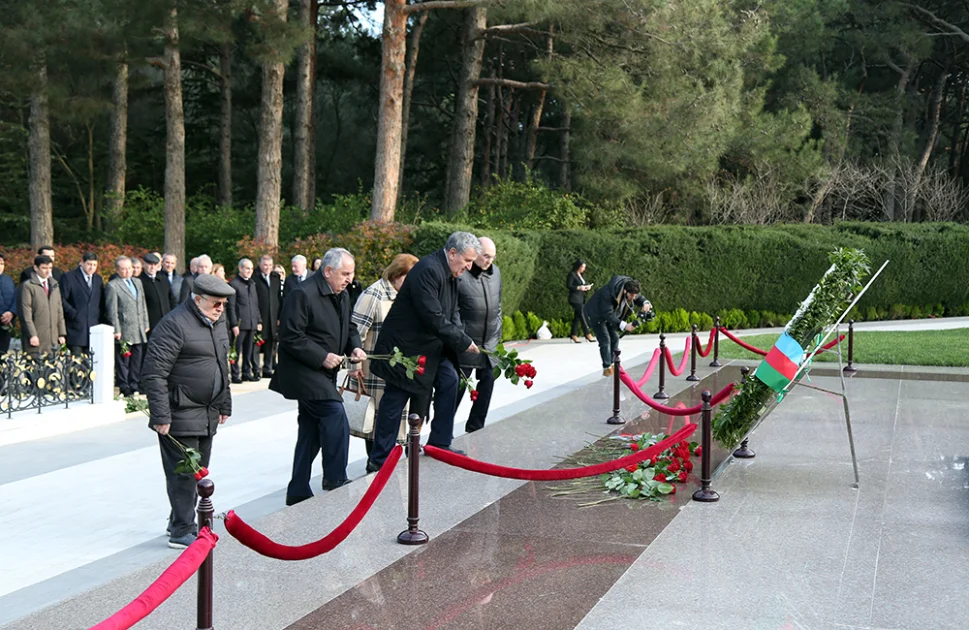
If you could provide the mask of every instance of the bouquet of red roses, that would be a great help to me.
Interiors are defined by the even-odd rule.
[[[254,343],[256,347],[262,347],[266,342],[264,338],[262,337],[261,333],[257,332],[254,337]]]
[[[174,437],[169,434],[165,434],[182,452],[185,457],[177,462],[175,469],[175,473],[192,473],[197,481],[207,476],[209,472],[207,468],[200,465],[201,455],[196,449],[185,446]]]
[[[537,371],[530,361],[519,358],[517,350],[507,351],[503,345],[498,345],[494,351],[480,350],[484,354],[497,360],[493,372],[495,380],[503,375],[516,386],[522,379],[527,390],[535,384],[533,380],[537,375]],[[460,375],[462,386],[468,389],[471,400],[475,401],[478,397],[478,392],[476,388],[476,382],[473,378]]]
[[[238,360],[238,352],[235,346],[233,345],[229,347],[228,356],[228,361],[230,365],[235,365]]]
[[[132,354],[130,348],[130,344],[127,342],[122,340],[120,343],[120,349],[122,358],[129,358]]]

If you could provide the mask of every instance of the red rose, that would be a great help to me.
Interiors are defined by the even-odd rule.
[[[637,470],[638,466],[637,464],[633,464],[626,466],[625,470],[626,469],[629,472],[634,472]]]
[[[674,485],[670,486],[672,487],[671,492],[668,494],[676,494],[676,486]]]
[[[694,466],[691,461],[688,460],[683,463],[683,468],[688,472],[692,472]]]
[[[662,482],[666,482],[666,475],[662,473],[658,473],[654,476],[653,480],[655,481]]]
[[[209,472],[207,468],[205,467],[201,467],[199,472],[203,478],[208,476]]]
[[[694,455],[697,456],[701,456],[702,454],[702,446],[697,446],[694,452]]]
[[[415,374],[419,376],[424,374],[425,370],[424,366],[418,366],[415,370]]]
[[[681,467],[679,460],[674,459],[667,467],[668,472],[675,472],[679,471]]]
[[[425,355],[421,355],[418,357],[417,364],[418,366],[423,367],[426,365],[427,358]]]
[[[478,399],[479,393],[477,390],[471,390],[470,393],[470,398],[472,401],[476,401]]]
[[[525,364],[517,364],[514,369],[515,373],[518,377],[525,377],[527,372]]]
[[[197,471],[194,473],[194,477],[197,482],[203,478],[201,471]]]
[[[689,447],[689,443],[684,440],[677,444],[677,448],[682,449],[688,449]]]
[[[233,365],[237,362],[234,360],[230,359],[229,362],[230,365]]]
[[[535,368],[530,364],[526,364],[526,374],[529,378],[533,378],[537,376],[537,372]]]
[[[128,358],[132,356],[132,352],[128,351],[122,354],[123,358]]]
[[[526,389],[530,389],[533,385],[534,384],[532,380],[525,380],[524,384],[526,388]]]
[[[687,480],[687,472],[685,471],[680,471],[678,475],[677,474],[677,479],[681,482],[686,482]]]
[[[640,445],[636,442],[632,442],[629,448],[634,452],[636,452],[640,450]]]
[[[676,451],[675,455],[681,459],[684,460],[688,460],[690,459],[690,455],[688,450],[687,450],[680,449]]]

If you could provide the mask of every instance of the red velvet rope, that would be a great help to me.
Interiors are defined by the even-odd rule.
[[[702,344],[697,343],[697,350],[698,354],[702,357],[707,357],[710,353],[712,349],[715,335],[716,335],[716,328],[711,329],[709,338],[705,351],[703,348]]]
[[[179,556],[150,586],[131,602],[110,617],[92,627],[90,630],[127,630],[143,619],[155,610],[198,570],[218,541],[218,536],[205,527],[201,529],[196,540],[183,551]]]
[[[386,485],[403,453],[403,446],[397,445],[392,451],[357,506],[339,526],[320,540],[300,546],[291,546],[279,544],[251,527],[232,511],[228,512],[225,521],[227,531],[243,545],[262,555],[276,559],[289,561],[310,559],[329,552],[343,542],[362,520]]]
[[[725,328],[721,327],[722,332],[731,340],[747,350],[762,356],[766,356],[769,351],[760,349],[746,343]],[[821,350],[818,354],[828,351],[844,339],[845,335],[843,334],[822,346]]]
[[[639,388],[648,381],[657,365],[660,357],[660,353],[659,348],[655,349],[652,357],[643,375],[636,383]]]
[[[662,405],[641,391],[641,387],[634,382],[624,370],[620,369],[620,379],[642,401],[654,409],[662,413],[673,416],[688,416],[702,411],[702,404],[692,407],[679,409]],[[711,406],[717,405],[731,395],[734,389],[735,385],[731,383],[713,396],[711,400]]]
[[[665,348],[665,357],[670,374],[675,377],[681,375],[684,371],[690,355],[691,340],[688,336],[686,340],[685,348],[679,368],[674,368],[672,353],[668,347]]]
[[[428,445],[424,445],[424,454],[448,464],[473,472],[499,477],[531,481],[555,481],[591,477],[621,469],[630,465],[637,464],[663,452],[671,446],[688,437],[695,431],[698,425],[688,424],[671,436],[654,445],[626,456],[608,462],[578,468],[542,470],[513,468],[475,460],[453,452]]]

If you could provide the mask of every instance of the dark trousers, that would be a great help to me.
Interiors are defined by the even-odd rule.
[[[177,538],[197,530],[195,522],[197,494],[196,489],[196,481],[192,473],[175,473],[176,466],[180,460],[186,459],[184,454],[169,436],[158,435],[163,468],[166,478],[167,492],[171,508],[169,519],[169,530],[172,538]],[[200,466],[208,467],[209,463],[213,438],[209,436],[175,436],[179,443],[188,448],[193,448],[201,454]]]
[[[0,329],[0,355],[4,354],[9,351],[9,349],[11,338],[8,332]]]
[[[115,344],[116,358],[116,383],[123,395],[129,395],[139,389],[139,384],[143,359],[144,344],[133,344],[128,347],[132,355],[128,357],[122,357],[121,346],[120,342]]]
[[[603,368],[608,368],[613,365],[613,351],[619,347],[619,335],[617,330],[606,322],[600,322],[592,326],[596,336],[599,347]]]
[[[580,332],[580,325],[585,336],[589,335],[589,327],[585,318],[584,311],[584,306],[581,304],[570,304],[574,312],[571,328],[571,336],[578,336]]]
[[[322,452],[323,476],[323,488],[327,489],[339,486],[347,480],[346,469],[348,461],[349,429],[348,421],[342,401],[314,400],[299,400],[298,405],[298,434],[294,457],[292,477],[287,489],[287,498],[300,499],[314,496],[310,484],[313,463],[318,453]]]
[[[491,400],[495,382],[493,368],[473,368],[461,367],[463,373],[467,378],[474,372],[477,380],[476,389],[478,393],[477,399],[473,403],[464,430],[469,433],[479,430],[484,427]],[[465,388],[461,387],[459,391],[457,401],[459,405],[465,393]]]
[[[72,355],[77,356],[87,355],[89,352],[89,346],[73,345],[69,345],[68,349]]]
[[[275,335],[264,330],[262,335],[265,342],[262,347],[257,348],[257,363],[261,358],[262,370],[262,374],[267,375],[273,371],[275,364],[276,340]],[[256,367],[258,374],[258,364]]]
[[[375,467],[383,464],[395,444],[404,407],[410,401],[410,411],[426,419],[428,414],[430,401],[427,395],[412,393],[387,383],[376,414],[374,436],[374,445],[369,458],[369,463]],[[453,438],[453,426],[456,409],[459,380],[457,370],[450,360],[444,359],[439,366],[434,380],[434,415],[428,444],[448,449]]]
[[[236,379],[240,378],[240,370],[243,378],[248,378],[253,374],[258,374],[258,367],[255,357],[255,347],[254,342],[255,330],[240,330],[239,336],[236,338],[235,342],[238,353],[238,359],[231,367],[232,377]]]

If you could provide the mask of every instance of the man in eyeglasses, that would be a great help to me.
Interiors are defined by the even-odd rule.
[[[229,340],[225,315],[226,301],[236,291],[225,282],[210,273],[197,276],[190,297],[166,315],[152,331],[143,368],[142,388],[148,399],[150,415],[149,427],[157,431],[171,509],[169,517],[169,548],[183,549],[196,539],[197,532],[195,521],[196,497],[196,481],[192,473],[175,471],[180,460],[187,460],[180,447],[193,448],[201,454],[200,467],[208,466],[214,436],[220,424],[224,424],[231,413],[228,361]]]

